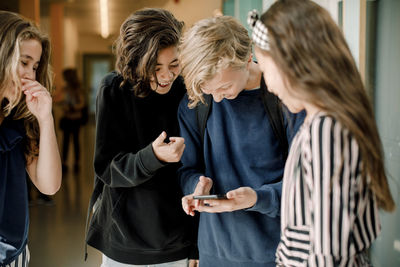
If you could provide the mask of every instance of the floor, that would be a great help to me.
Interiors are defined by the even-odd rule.
[[[84,260],[84,251],[85,225],[87,208],[93,184],[93,163],[94,125],[87,125],[81,131],[81,167],[78,173],[74,173],[72,169],[73,164],[72,157],[73,148],[70,145],[69,171],[64,174],[61,188],[57,194],[52,197],[54,201],[53,205],[40,204],[34,201],[30,208],[30,229],[28,245],[31,253],[31,258],[30,267],[78,267],[82,266],[89,267],[99,267],[101,263],[101,254],[95,249],[88,247],[88,258],[86,262]]]

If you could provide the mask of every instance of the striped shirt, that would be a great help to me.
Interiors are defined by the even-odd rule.
[[[30,258],[30,254],[27,244],[24,249],[15,260],[8,264],[4,265],[1,265],[0,263],[0,267],[28,267]]]
[[[361,174],[362,163],[357,142],[353,136],[339,122],[320,112],[309,121],[304,123],[292,143],[290,152],[286,163],[283,184],[281,208],[281,239],[276,254],[278,266],[369,266],[369,261],[365,252],[380,232],[380,223],[376,198],[364,183]]]

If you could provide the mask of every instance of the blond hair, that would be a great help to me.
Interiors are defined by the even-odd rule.
[[[36,40],[42,45],[42,52],[39,64],[36,73],[36,80],[51,92],[52,90],[52,73],[49,65],[50,57],[50,43],[48,37],[41,32],[34,23],[14,13],[5,11],[0,11],[0,94],[1,103],[0,111],[3,117],[7,117],[13,111],[12,115],[14,120],[24,119],[25,128],[28,140],[26,150],[26,154],[29,156],[37,155],[38,151],[39,133],[39,127],[36,119],[27,108],[24,94],[22,94],[20,78],[18,75],[18,67],[20,60],[20,48],[21,42],[28,40]],[[9,89],[14,89],[11,93]],[[7,101],[4,99],[7,95]]]
[[[187,89],[189,100],[189,107],[194,108],[200,101],[204,102],[203,94],[201,89],[204,83],[214,78],[218,72],[228,67],[236,69],[244,68],[248,61],[251,51],[251,40],[246,29],[234,18],[227,16],[221,16],[202,20],[193,25],[184,35],[179,46],[180,61],[182,72]]]
[[[267,12],[262,15],[261,20],[267,28],[270,50],[263,53],[268,53],[285,76],[289,84],[288,89],[295,96],[316,106],[343,124],[355,137],[359,146],[363,164],[362,173],[363,180],[367,185],[368,177],[372,178],[368,186],[376,196],[380,207],[388,211],[394,210],[395,205],[390,192],[385,174],[383,149],[374,117],[372,106],[367,96],[361,77],[342,33],[327,11],[314,2],[306,0],[287,0],[275,2]]]

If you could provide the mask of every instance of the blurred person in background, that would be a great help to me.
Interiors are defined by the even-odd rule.
[[[63,114],[60,120],[60,128],[63,132],[62,159],[62,165],[63,171],[69,170],[67,164],[70,141],[72,135],[74,151],[74,172],[78,172],[80,167],[80,144],[79,135],[81,127],[83,123],[84,114],[86,106],[85,96],[80,83],[76,69],[72,68],[68,68],[63,70],[63,78],[65,82],[62,95],[62,99],[60,103],[62,107]]]

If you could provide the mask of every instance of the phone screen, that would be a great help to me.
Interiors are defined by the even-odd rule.
[[[227,199],[226,195],[224,194],[216,194],[212,195],[201,195],[193,196],[193,199],[198,199],[202,200],[209,199]]]

